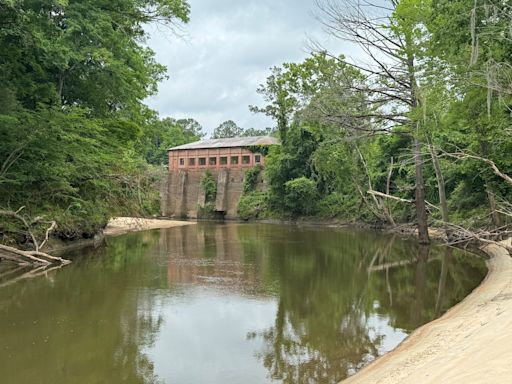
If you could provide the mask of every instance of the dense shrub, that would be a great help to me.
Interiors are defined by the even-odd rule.
[[[296,214],[310,214],[314,213],[316,201],[318,194],[316,183],[312,180],[305,177],[299,177],[285,183],[285,205],[290,212]]]
[[[244,194],[246,194],[250,193],[254,191],[257,183],[258,177],[262,169],[261,165],[256,165],[256,166],[250,169],[245,173],[243,187]]]
[[[253,192],[248,194],[244,194],[241,198],[238,204],[237,210],[239,217],[243,220],[247,220],[261,218],[268,210],[268,195],[263,192]]]
[[[201,180],[201,187],[203,188],[205,195],[205,203],[210,203],[214,201],[215,201],[217,190],[217,184],[210,170],[207,170],[203,176]]]

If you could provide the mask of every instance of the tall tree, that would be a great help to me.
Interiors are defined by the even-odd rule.
[[[235,122],[231,120],[227,120],[216,127],[213,133],[212,137],[213,139],[226,138],[238,137],[242,136],[243,132],[243,128],[239,127]]]
[[[47,215],[58,219],[58,230],[62,236],[89,235],[105,224],[108,217],[122,211],[142,212],[145,208],[140,193],[145,181],[149,181],[151,173],[134,148],[154,115],[142,101],[156,91],[157,82],[165,75],[165,68],[155,61],[154,54],[144,43],[147,36],[144,27],[147,23],[160,22],[172,28],[176,23],[188,21],[189,5],[183,0],[132,0],[120,1],[92,0],[22,1],[0,1],[0,159],[0,206],[16,209],[25,205],[24,213],[34,216]],[[10,227],[1,222],[0,230]]]
[[[367,75],[366,84],[362,87],[349,86],[351,91],[363,92],[369,96],[369,110],[352,116],[371,123],[371,131],[407,135],[411,138],[411,149],[415,166],[415,197],[416,217],[420,242],[429,243],[428,227],[422,149],[424,137],[417,110],[421,108],[421,65],[426,35],[423,25],[428,9],[422,1],[399,1],[391,0],[376,4],[351,0],[343,1],[319,1],[320,17],[326,28],[332,35],[351,43],[355,43],[365,53],[368,63],[360,65],[346,60],[347,64],[357,68]]]

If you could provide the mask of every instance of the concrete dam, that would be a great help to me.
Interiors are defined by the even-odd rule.
[[[206,200],[205,193],[201,181],[205,173],[205,170],[182,170],[177,172],[169,172],[162,184],[161,195],[161,213],[163,217],[196,219],[198,216],[199,207],[205,206]],[[238,219],[237,208],[239,200],[243,193],[244,183],[244,179],[246,170],[242,169],[222,169],[218,170],[209,170],[216,181],[217,189],[214,205],[214,211],[226,219]],[[265,185],[260,175],[257,181],[255,190],[265,190]]]

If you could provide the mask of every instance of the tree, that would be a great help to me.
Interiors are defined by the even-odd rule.
[[[144,198],[153,201],[155,174],[135,149],[155,115],[143,104],[143,100],[155,92],[158,81],[165,75],[165,68],[155,61],[153,52],[144,45],[144,25],[151,22],[160,22],[172,28],[177,23],[188,21],[189,5],[183,0],[159,0],[110,2],[103,0],[80,1],[16,1],[0,2],[0,148],[0,207],[17,209],[23,205],[29,217],[48,216],[57,222],[56,235],[63,237],[91,236],[103,227],[110,216],[121,213],[145,213],[149,207]],[[0,226],[4,242],[25,242],[14,224],[3,218]]]
[[[204,131],[203,133],[203,128],[199,122],[192,118],[187,118],[183,119],[180,119],[176,120],[176,124],[181,127],[186,134],[200,138],[203,138],[205,135]]]
[[[483,158],[496,163],[501,169],[512,169],[512,163],[506,153],[512,145],[509,133],[511,96],[510,88],[512,72],[509,59],[512,48],[509,37],[509,27],[512,20],[508,3],[488,0],[473,2],[436,0],[432,4],[432,16],[428,25],[432,38],[432,53],[446,68],[451,88],[456,92],[458,97],[453,99],[445,118],[453,125],[451,137],[445,139],[445,144],[457,152],[466,152],[470,155]],[[502,222],[497,202],[506,192],[490,168],[481,173],[475,166],[475,176],[483,181],[482,185],[489,207],[492,220],[495,227],[501,227]]]
[[[356,44],[366,55],[369,63],[361,65],[345,62],[363,72],[367,77],[363,87],[349,85],[349,91],[362,92],[369,96],[369,110],[350,116],[362,120],[365,131],[369,120],[371,131],[408,135],[411,139],[411,149],[415,166],[415,196],[416,218],[420,242],[429,243],[422,149],[424,137],[420,120],[416,117],[418,109],[422,108],[421,99],[421,69],[426,33],[422,26],[427,16],[428,8],[421,1],[387,1],[383,4],[361,3],[357,1],[348,0],[343,2],[331,1],[319,1],[322,22],[331,34],[346,41]]]
[[[264,129],[249,128],[244,130],[241,136],[245,137],[262,136],[270,136],[274,132],[272,128],[268,127]]]
[[[231,120],[227,120],[219,125],[214,131],[212,138],[215,139],[225,138],[240,137],[243,133],[243,129],[238,126],[235,122]]]
[[[271,74],[266,80],[265,84],[261,84],[257,90],[268,104],[263,107],[249,106],[251,112],[262,113],[276,120],[278,133],[282,143],[286,142],[288,129],[297,112],[306,107],[319,90],[338,82],[355,79],[356,72],[346,66],[341,60],[338,61],[328,57],[325,52],[313,54],[301,63],[285,63],[280,67],[271,67]]]
[[[204,135],[201,125],[193,119],[183,119],[177,120],[170,118],[159,119],[155,116],[149,123],[145,125],[143,134],[139,139],[136,146],[137,150],[144,158],[148,163],[156,165],[167,164],[168,160],[167,152],[169,148],[199,140]]]

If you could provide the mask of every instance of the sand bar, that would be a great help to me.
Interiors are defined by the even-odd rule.
[[[483,249],[491,258],[487,262],[489,270],[487,277],[470,295],[440,318],[431,322],[416,330],[401,344],[396,349],[381,357],[342,383],[347,384],[459,384],[487,383],[498,384],[512,383],[512,259],[505,248],[490,244]],[[510,239],[506,242],[510,245]]]
[[[164,228],[169,228],[188,225],[193,225],[197,223],[193,222],[161,219],[134,218],[132,217],[116,217],[118,218],[111,219],[104,231],[104,234],[108,236],[115,236],[130,232],[142,231],[146,230]]]

